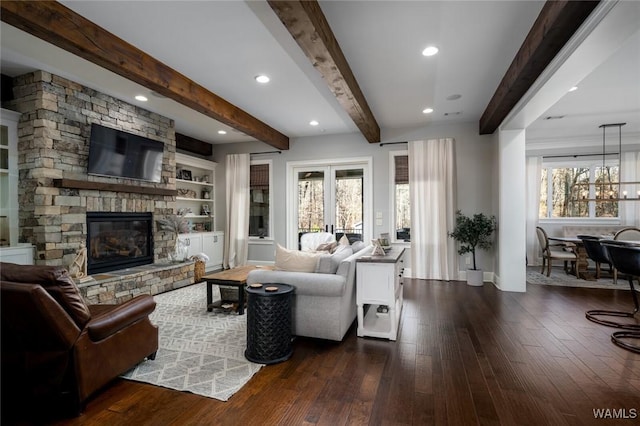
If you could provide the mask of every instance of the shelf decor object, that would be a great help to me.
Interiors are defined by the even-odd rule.
[[[201,254],[207,255],[208,259],[205,263],[205,273],[222,268],[224,233],[216,230],[215,217],[215,175],[216,163],[211,161],[176,152],[175,157],[177,170],[175,182],[176,188],[176,211],[183,214],[188,224],[187,229],[177,237],[186,245],[188,253],[187,258]]]
[[[169,253],[169,260],[172,262],[183,262],[187,259],[188,251],[187,245],[177,236],[181,233],[184,233],[188,231],[188,223],[184,216],[178,215],[172,215],[156,220],[157,225],[160,230],[172,233],[175,240],[175,244],[173,252]]]

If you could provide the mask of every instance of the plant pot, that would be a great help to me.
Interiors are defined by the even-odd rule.
[[[466,274],[467,284],[471,286],[482,286],[483,284],[483,271],[479,269],[475,270],[470,269],[466,271]]]

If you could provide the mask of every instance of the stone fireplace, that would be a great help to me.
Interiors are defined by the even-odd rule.
[[[19,212],[19,241],[35,245],[35,264],[69,267],[83,244],[87,244],[89,259],[91,253],[96,254],[87,267],[92,278],[77,285],[88,303],[120,303],[140,294],[155,294],[192,284],[194,280],[194,263],[169,264],[166,260],[175,243],[173,234],[155,230],[155,220],[173,213],[176,205],[175,190],[175,130],[173,120],[42,70],[13,78],[14,99],[1,106],[22,113],[18,124]],[[87,175],[90,130],[93,122],[160,141],[164,144],[163,163],[160,184],[130,179]],[[115,220],[107,227],[103,219],[105,215]],[[143,261],[148,264],[133,267],[131,262]],[[119,221],[124,218],[134,223],[125,226]],[[108,260],[113,264],[105,266],[102,260]]]
[[[153,230],[151,213],[124,213],[102,212],[87,212],[87,243],[88,275],[100,273],[153,263]]]
[[[19,217],[20,241],[35,244],[35,264],[69,266],[83,243],[91,250],[87,236],[90,231],[87,219],[95,213],[130,214],[144,214],[149,216],[148,225],[153,229],[154,220],[174,212],[175,204],[175,132],[174,121],[58,76],[42,71],[38,71],[13,78],[15,99],[3,106],[22,113],[18,128],[19,201],[20,209]],[[87,169],[91,123],[96,123],[160,141],[164,144],[163,163],[160,183],[144,182],[132,179],[87,175]],[[148,246],[138,249],[146,252],[144,261],[151,263],[166,259],[169,251],[174,245],[173,236],[164,232],[151,232],[147,239]],[[101,261],[94,260],[93,268],[89,265],[90,273],[102,271]],[[109,247],[109,257],[115,258],[116,247]],[[120,247],[120,253],[124,253],[124,248]]]

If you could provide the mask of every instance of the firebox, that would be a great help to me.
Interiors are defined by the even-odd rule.
[[[133,213],[91,212],[87,214],[87,262],[88,274],[92,274],[105,272],[153,263],[153,240],[152,213]]]

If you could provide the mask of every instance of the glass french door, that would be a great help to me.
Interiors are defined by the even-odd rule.
[[[289,220],[288,234],[290,247],[299,247],[299,238],[301,234],[308,232],[331,232],[338,239],[345,235],[352,241],[365,240],[369,233],[370,225],[367,214],[371,210],[368,204],[370,200],[369,168],[367,163],[329,165],[325,164],[309,165],[300,165],[292,168],[291,174],[293,183],[292,188],[293,198],[291,211],[293,220]]]

